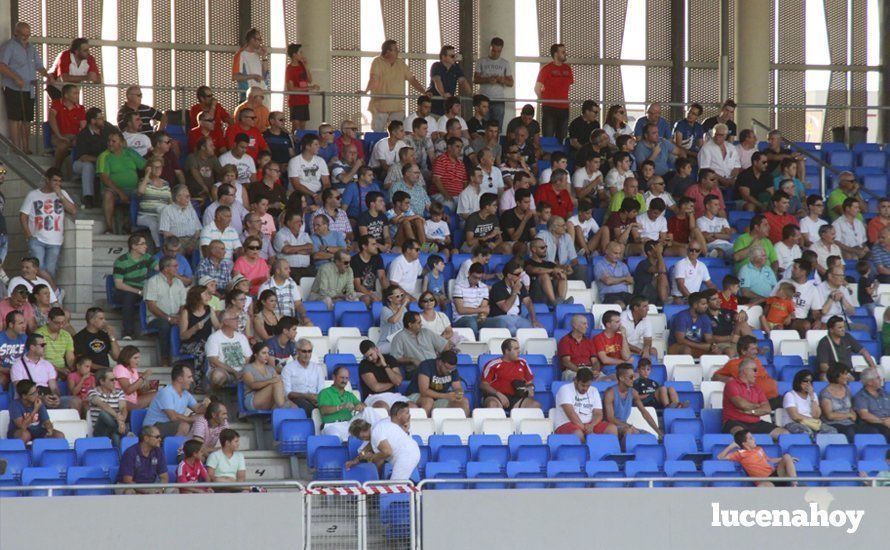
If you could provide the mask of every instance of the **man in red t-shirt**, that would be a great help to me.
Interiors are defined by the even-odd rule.
[[[772,410],[769,402],[765,394],[756,384],[757,363],[749,358],[742,360],[738,367],[738,377],[732,379],[724,385],[723,400],[723,432],[733,434],[740,430],[744,429],[756,434],[767,433],[776,441],[780,435],[789,433],[787,430],[767,421],[761,420],[762,416],[770,414]]]
[[[772,243],[776,243],[782,240],[782,234],[783,228],[787,225],[793,225],[799,227],[799,223],[796,217],[787,213],[790,203],[790,199],[787,194],[781,191],[776,191],[772,197],[772,209],[764,214],[769,224],[769,232],[768,237]]]
[[[234,123],[234,121],[226,109],[221,106],[215,98],[212,89],[208,86],[199,86],[196,91],[197,103],[191,106],[189,112],[189,124],[192,128],[198,125],[198,114],[202,112],[212,113],[213,128],[221,134],[223,133],[223,124],[230,125]]]
[[[266,142],[261,133],[255,126],[256,122],[256,116],[252,108],[243,108],[239,114],[238,122],[229,127],[226,134],[226,147],[231,150],[234,145],[236,136],[242,133],[247,135],[249,139],[247,153],[256,161],[259,151],[268,150]]]
[[[545,202],[551,206],[552,215],[561,217],[567,220],[572,216],[575,206],[568,189],[568,171],[561,169],[557,169],[552,172],[550,182],[546,184],[540,185],[535,193],[535,199],[536,205]]]
[[[77,134],[86,126],[86,112],[84,107],[78,103],[79,88],[73,84],[65,84],[62,89],[62,98],[52,102],[48,120],[52,133],[52,141],[55,147],[54,167],[60,169],[75,143]]]
[[[602,317],[602,323],[604,330],[593,338],[593,345],[597,358],[602,365],[617,365],[629,361],[630,357],[630,352],[627,344],[627,340],[624,336],[620,321],[620,313],[616,311],[606,311]]]
[[[77,38],[72,41],[70,48],[59,53],[48,72],[54,79],[50,81],[47,91],[51,99],[57,100],[62,98],[62,88],[65,83],[77,84],[83,82],[100,83],[101,79],[100,71],[94,57],[90,54],[90,46],[87,38]]]
[[[568,96],[570,87],[574,82],[572,68],[566,63],[567,57],[566,47],[562,44],[553,44],[549,50],[553,61],[541,67],[534,89],[537,96],[542,100],[542,117],[541,132],[544,137],[557,137],[561,143],[566,138],[569,114]]]
[[[468,181],[468,175],[462,158],[464,146],[461,138],[452,136],[447,139],[447,146],[445,154],[439,155],[433,163],[432,170],[432,181],[428,188],[431,198],[440,202],[453,209],[457,198],[466,186]]]
[[[482,380],[479,387],[484,397],[484,406],[488,408],[502,408],[509,411],[515,408],[540,408],[540,404],[534,398],[534,376],[525,360],[520,358],[520,346],[517,340],[510,338],[501,343],[502,357],[492,359],[483,366]]]
[[[600,367],[596,355],[592,339],[587,336],[589,325],[586,315],[573,315],[571,321],[572,331],[561,338],[558,343],[557,352],[562,373],[562,379],[568,381],[574,379],[579,367],[588,367],[594,370],[595,374],[599,373]]]
[[[198,125],[188,131],[188,149],[189,153],[195,152],[197,145],[201,138],[208,137],[213,143],[215,152],[217,156],[221,155],[227,151],[225,138],[216,123],[215,115],[207,111],[199,111],[197,116],[198,120]]]

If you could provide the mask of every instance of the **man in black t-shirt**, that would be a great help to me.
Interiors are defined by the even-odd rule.
[[[381,353],[375,344],[369,340],[364,340],[360,345],[360,351],[364,357],[359,364],[359,375],[361,392],[365,397],[365,405],[377,408],[382,408],[388,411],[395,402],[409,402],[406,396],[399,394],[399,386],[402,382],[404,377],[395,359],[390,355]],[[414,406],[413,402],[410,406]]]
[[[703,121],[702,126],[705,135],[708,135],[713,127],[718,123],[722,123],[726,125],[728,129],[727,136],[727,141],[735,142],[737,134],[737,126],[734,120],[734,114],[736,107],[736,103],[731,99],[727,99],[722,106],[719,114],[708,118]]]
[[[489,293],[489,304],[490,310],[488,319],[491,326],[508,328],[512,336],[516,335],[517,329],[524,328],[541,327],[536,318],[532,301],[526,288],[523,284],[521,278],[524,272],[523,267],[515,260],[509,260],[502,270],[503,279],[494,284]],[[525,306],[525,312],[529,318],[521,316],[521,306]]]
[[[754,152],[751,158],[752,166],[739,173],[735,181],[736,194],[743,203],[743,210],[761,212],[767,211],[771,196],[774,191],[772,174],[767,170],[768,164],[766,155],[760,152]]]
[[[389,231],[388,222],[385,212],[385,201],[382,193],[375,191],[371,191],[366,196],[365,201],[368,209],[360,214],[357,219],[358,235],[368,235],[374,238],[381,249],[385,252],[389,252],[392,246],[391,239],[391,232]]]
[[[360,251],[351,257],[350,264],[354,277],[354,285],[356,292],[369,302],[381,300],[381,294],[376,289],[376,283],[380,280],[380,289],[387,288],[389,285],[383,261],[379,254],[379,249],[376,239],[368,234],[359,236],[357,243]]]
[[[74,336],[74,349],[76,357],[85,356],[90,358],[95,369],[97,370],[102,367],[110,368],[109,353],[114,361],[117,357],[120,349],[111,326],[106,321],[104,311],[98,307],[93,307],[88,309],[85,316],[86,326]]]
[[[503,235],[498,223],[497,214],[497,195],[492,193],[485,193],[480,197],[479,210],[469,215],[465,225],[465,242],[463,246],[463,252],[469,252],[479,244],[485,244],[493,249],[495,253],[509,253],[510,246],[504,242]]]
[[[600,128],[599,117],[600,110],[598,104],[592,100],[586,100],[582,105],[582,110],[581,115],[572,120],[568,129],[571,151],[578,151],[582,146],[590,141],[591,133],[595,130]]]
[[[512,243],[518,241],[528,242],[532,240],[536,234],[535,221],[535,217],[534,213],[531,209],[531,191],[526,188],[520,188],[515,191],[516,206],[508,210],[501,215],[500,224],[501,232],[505,240]]]
[[[566,300],[567,286],[567,279],[566,266],[559,265],[546,259],[547,245],[543,239],[535,238],[530,243],[530,257],[525,263],[525,268],[530,277],[530,294],[534,303],[546,303],[552,306],[564,303],[572,303],[573,299]]]
[[[475,94],[472,99],[474,111],[473,117],[467,121],[468,130],[471,140],[478,135],[484,134],[486,124],[488,120],[489,107],[490,101],[488,97],[482,94]]]
[[[635,294],[645,297],[651,304],[662,305],[669,295],[669,282],[663,256],[663,245],[656,241],[650,240],[645,243],[643,248],[646,258],[636,266],[633,274]]]

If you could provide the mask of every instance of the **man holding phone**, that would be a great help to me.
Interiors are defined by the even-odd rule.
[[[79,410],[80,404],[80,399],[74,396],[61,396],[57,383],[57,372],[55,368],[45,357],[46,345],[44,336],[33,332],[25,342],[25,353],[20,360],[15,363],[11,370],[11,381],[15,384],[23,380],[28,380],[34,383],[45,407],[49,409],[66,408],[73,408]]]
[[[20,380],[16,385],[16,391],[21,397],[10,404],[10,421],[7,435],[8,439],[20,439],[26,443],[39,438],[65,438],[64,434],[54,429],[46,408],[43,404],[36,384],[30,380]]]

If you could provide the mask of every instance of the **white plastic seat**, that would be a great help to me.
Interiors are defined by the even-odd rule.
[[[869,367],[868,363],[863,356],[859,355],[853,355],[852,358],[852,366],[855,371],[862,371]]]
[[[321,328],[316,326],[304,327],[306,326],[298,326],[297,329],[295,338],[298,339],[303,338],[318,337],[323,336]]]
[[[594,304],[595,300],[590,290],[590,289],[585,288],[583,289],[569,289],[566,293],[566,298],[572,297],[574,304],[582,305],[588,311]]]
[[[808,346],[807,341],[799,339],[794,340],[790,339],[781,341],[777,349],[777,354],[784,356],[799,355],[805,363],[808,359]]]
[[[598,288],[596,284],[594,282],[590,288],[590,295],[593,302],[594,303],[600,302],[599,301]]]
[[[783,427],[792,420],[783,408],[779,408],[774,411],[775,425]]]
[[[457,408],[434,408],[432,411],[432,418],[435,422],[435,428],[438,433],[442,433],[442,424],[447,419],[457,419],[462,420],[467,418],[463,409]]]
[[[472,416],[474,431],[476,433],[482,433],[482,427],[485,420],[490,419],[501,419],[506,418],[506,414],[504,410],[499,408],[477,408],[472,412]]]
[[[360,349],[361,342],[367,338],[359,336],[358,337],[350,336],[343,336],[338,339],[336,348],[338,353],[343,354],[351,354],[357,358],[361,358],[362,356]]]
[[[328,331],[328,337],[330,346],[332,350],[336,350],[338,340],[343,337],[361,337],[361,331],[356,327],[331,327]]]
[[[544,418],[544,414],[542,410],[530,408],[513,408],[510,413],[510,417],[513,418],[515,424],[519,425],[523,421],[527,419],[540,419]]]
[[[763,309],[761,305],[745,306],[739,305],[739,311],[745,311],[747,316],[747,324],[758,331],[762,329],[760,319],[763,314]]]
[[[715,393],[720,393],[721,397],[721,404],[722,402],[722,394],[725,384],[724,382],[706,380],[701,383],[700,390],[703,396],[703,402],[707,408],[712,408],[714,407],[709,407],[711,395]]]
[[[887,308],[887,306],[880,305],[875,307],[874,316],[877,326],[880,327],[882,326],[885,312]]]
[[[603,314],[608,311],[615,311],[621,314],[621,308],[615,304],[593,304],[591,308],[591,312],[593,315],[595,322],[593,329],[603,329],[602,318]]]
[[[662,361],[666,368],[667,379],[672,380],[672,370],[675,365],[684,365],[695,364],[695,360],[692,355],[686,354],[667,354],[669,355],[664,355]]]
[[[481,434],[491,434],[499,436],[503,444],[507,444],[509,436],[514,434],[514,427],[513,420],[509,418],[487,418],[482,425]]]
[[[512,337],[508,328],[481,328],[479,331],[479,337],[478,341],[487,343],[490,340],[494,338],[499,338],[506,339]]]
[[[369,410],[374,417],[374,421],[372,423],[381,421],[387,418],[388,416],[387,410],[379,407],[369,407],[365,410]]]
[[[886,356],[881,357],[880,361],[880,365],[883,370],[883,376],[886,382],[890,377],[890,356],[884,355]]]
[[[502,352],[501,347],[502,343],[509,338],[496,337],[492,337],[487,340],[488,353],[500,355]]]
[[[427,418],[412,418],[409,428],[410,435],[419,435],[424,444],[428,443],[429,436],[435,434],[435,424],[434,420]]]
[[[314,283],[315,277],[301,277],[299,286],[302,298],[307,299],[311,292],[311,289]]]
[[[460,335],[465,339],[464,343],[469,342],[476,342],[476,336],[472,329],[468,327],[452,327],[452,331],[456,334]]]
[[[701,366],[692,364],[694,365],[675,365],[673,369],[671,379],[677,381],[690,381],[696,389],[701,386],[703,374]]]
[[[660,313],[651,314],[651,313],[646,316],[652,328],[653,337],[662,337],[666,336],[667,326],[667,319],[665,315]]]
[[[0,439],[5,439],[8,432],[8,428],[10,420],[9,411],[7,410],[0,410]]]
[[[576,280],[567,280],[567,290],[589,290],[584,281]]]
[[[74,448],[75,441],[78,439],[88,437],[87,421],[78,419],[78,420],[53,421],[53,428],[63,433],[71,448]],[[71,411],[76,413],[78,411]]]
[[[450,279],[447,283],[447,293],[448,297],[453,299],[454,287],[456,283],[456,279]]]
[[[655,336],[652,342],[652,351],[656,354],[657,358],[663,358],[666,354],[667,346],[665,337],[661,337]]]
[[[379,326],[371,326],[368,330],[368,339],[375,343],[380,341],[381,329]]]
[[[412,422],[416,419],[425,419],[429,418],[424,408],[418,407],[413,407],[409,409],[409,415],[412,420]]]
[[[722,409],[723,399],[723,390],[717,391],[716,390],[712,392],[711,391],[709,399],[706,403],[707,408],[714,409]]]
[[[705,354],[707,355],[702,355],[699,359],[703,372],[706,373],[714,366],[721,367],[727,363],[730,359],[730,357],[726,355],[709,355]]]
[[[774,353],[778,353],[780,343],[785,340],[797,340],[801,338],[797,330],[791,330],[777,329],[770,332],[769,337],[773,345]]]
[[[487,343],[477,342],[462,342],[459,347],[460,351],[467,354],[475,361],[480,355],[489,353],[489,346]],[[496,353],[500,354],[499,348]]]
[[[59,422],[70,421],[77,421],[81,420],[80,416],[78,411],[73,409],[47,409],[50,419],[54,424]]]
[[[317,336],[306,338],[312,343],[313,347],[312,360],[324,363],[324,357],[331,351],[330,342],[327,336]]]
[[[549,359],[556,355],[557,349],[557,343],[555,339],[551,338],[531,338],[526,343],[525,353],[530,354],[540,354]]]
[[[635,407],[631,409],[627,422],[638,429],[657,436],[657,432],[653,429],[645,419],[640,411]],[[645,407],[646,410],[655,422],[658,423],[658,418],[656,410],[654,407]]]
[[[539,339],[546,339],[550,337],[545,328],[518,328],[516,334],[516,339],[519,341],[522,352],[525,353],[526,342],[530,339],[534,338]]]
[[[320,411],[315,407],[312,411],[311,419],[315,426],[315,434],[321,434],[322,426],[321,415]]]
[[[457,435],[460,437],[463,444],[467,444],[470,435],[473,435],[473,423],[472,419],[448,418],[441,423],[441,433],[448,435]]]
[[[817,352],[818,344],[827,334],[828,331],[824,329],[812,329],[806,332],[806,338],[808,351],[808,355],[815,356]],[[807,358],[804,357],[805,363]]]
[[[546,441],[547,437],[553,433],[553,420],[549,418],[528,418],[517,422],[514,418],[514,428],[521,434],[530,434],[539,435],[543,441]]]

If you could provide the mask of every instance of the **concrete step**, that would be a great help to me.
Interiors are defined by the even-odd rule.
[[[289,480],[294,479],[292,471],[290,458],[279,454],[275,451],[269,450],[260,451],[254,450],[245,452],[245,459],[247,466],[247,479],[252,480]],[[307,470],[304,460],[300,462],[300,472],[306,472]],[[244,435],[242,432],[242,446]]]

